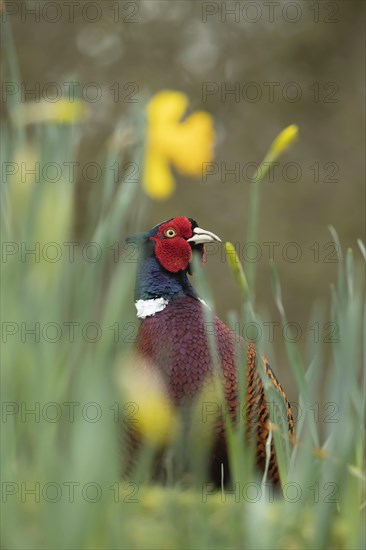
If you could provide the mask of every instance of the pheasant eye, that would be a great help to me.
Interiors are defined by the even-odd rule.
[[[176,232],[174,229],[170,228],[164,231],[164,235],[169,238],[171,238],[175,237],[177,233]]]

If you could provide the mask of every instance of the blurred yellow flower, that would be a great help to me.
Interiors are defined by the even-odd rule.
[[[144,400],[139,401],[138,409],[136,414],[137,426],[144,438],[154,444],[158,445],[166,443],[170,441],[175,431],[175,419],[171,405],[163,394],[156,392],[148,396],[146,395],[140,397]]]
[[[280,155],[297,139],[298,135],[298,126],[293,124],[287,127],[283,130],[280,133],[275,139],[272,144],[270,148],[269,153],[275,155],[276,157]]]
[[[84,102],[80,100],[76,100],[72,102],[65,99],[61,99],[58,101],[53,103],[44,101],[38,102],[27,102],[17,109],[15,119],[18,124],[23,125],[27,125],[36,123],[53,122],[67,124],[79,122],[85,119],[86,113],[86,107]]]
[[[156,446],[161,446],[172,441],[179,429],[179,421],[173,404],[170,400],[167,394],[167,390],[158,372],[149,363],[139,356],[134,356],[127,364],[121,365],[121,370],[119,371],[118,384],[125,399],[129,402],[134,403],[135,407],[133,415],[133,419],[136,429],[142,434],[143,439]]]
[[[182,174],[195,177],[201,176],[203,163],[211,162],[213,155],[213,144],[215,136],[212,117],[207,112],[199,111],[192,114],[185,119],[181,120],[188,107],[188,99],[186,95],[180,92],[166,90],[158,93],[151,99],[147,106],[147,134],[144,167],[143,185],[147,194],[156,200],[164,200],[174,192],[175,184],[170,168],[171,164]]]

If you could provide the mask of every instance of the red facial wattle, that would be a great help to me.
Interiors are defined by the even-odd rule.
[[[167,270],[174,273],[187,268],[192,259],[192,249],[190,245],[186,240],[193,235],[191,222],[186,217],[178,217],[161,225],[157,234],[151,238],[155,243],[155,253],[156,257],[162,266]],[[166,234],[171,229],[175,231],[175,237],[168,238]]]
[[[163,267],[167,270],[174,273],[183,270],[187,269],[188,265],[192,258],[192,250],[189,244],[182,237],[176,237],[173,239],[168,239],[160,241],[153,237],[152,239],[156,241],[155,253],[158,260]]]

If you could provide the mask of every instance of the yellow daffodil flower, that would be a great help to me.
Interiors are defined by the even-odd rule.
[[[277,157],[277,156],[281,155],[284,151],[288,149],[291,144],[297,139],[298,135],[298,126],[293,124],[281,131],[279,135],[275,139],[272,144],[270,148],[270,152]]]
[[[163,445],[172,441],[179,429],[179,420],[175,411],[174,406],[167,395],[165,386],[159,374],[154,371],[149,364],[140,357],[134,356],[127,364],[119,365],[119,372],[117,372],[117,380],[122,393],[128,401],[134,403],[135,407],[133,415],[134,426],[140,433],[144,440],[155,446]]]
[[[197,177],[201,176],[203,163],[210,162],[213,157],[214,130],[212,117],[208,113],[201,111],[193,113],[185,119],[181,120],[188,107],[188,99],[186,95],[180,92],[166,90],[156,94],[147,105],[147,135],[144,168],[143,186],[148,195],[157,200],[164,200],[174,192],[175,184],[170,168],[173,165],[180,173],[190,176]]]
[[[262,180],[267,173],[270,167],[297,139],[299,130],[297,125],[292,124],[282,130],[277,136],[272,143],[264,159],[258,169],[253,179],[253,181],[257,183]]]
[[[71,102],[66,99],[61,99],[54,103],[44,101],[38,102],[27,102],[18,108],[15,114],[15,122],[20,125],[27,125],[36,123],[53,122],[57,123],[68,124],[80,122],[86,118],[86,107],[84,102],[80,100],[76,100]]]

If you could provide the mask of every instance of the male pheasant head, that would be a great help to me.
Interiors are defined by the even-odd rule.
[[[151,306],[156,305],[158,299],[160,304],[165,306],[169,301],[184,295],[197,296],[189,281],[187,275],[192,273],[192,259],[195,252],[199,253],[203,258],[205,243],[221,241],[214,233],[200,228],[194,219],[183,217],[176,217],[156,225],[149,231],[137,234],[127,239],[127,243],[135,243],[140,248],[140,255],[135,292],[136,305],[138,310],[138,316],[143,317],[148,315],[139,315],[138,303],[149,300]],[[150,301],[154,299],[154,305]]]

